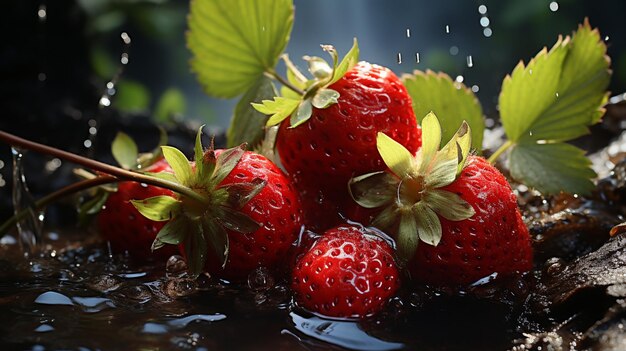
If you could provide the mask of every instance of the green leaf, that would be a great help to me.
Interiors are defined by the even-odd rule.
[[[186,236],[186,240],[184,241],[184,245],[187,261],[189,271],[192,277],[196,277],[203,272],[205,265],[208,247],[207,242],[207,237],[210,237],[211,233],[207,232],[207,228],[199,221],[193,221],[194,231],[192,234]]]
[[[130,200],[133,206],[145,217],[154,221],[167,221],[180,211],[181,202],[170,196],[162,195],[160,196],[151,197],[143,200]]]
[[[242,212],[225,207],[222,207],[222,211],[220,216],[219,221],[226,229],[240,233],[244,234],[248,234],[253,233],[258,230],[261,226],[261,224],[255,221],[249,216]]]
[[[175,116],[184,114],[186,110],[186,100],[180,89],[174,88],[168,88],[161,96],[155,108],[154,117],[157,122],[164,123],[172,122]]]
[[[178,183],[178,180],[174,174],[173,174],[169,172],[164,171],[160,172],[143,172],[143,174],[149,175],[149,176],[168,181],[175,183]]]
[[[340,95],[338,92],[332,89],[320,89],[317,93],[313,98],[311,102],[314,107],[319,109],[323,109],[327,108],[332,105],[337,103]]]
[[[461,83],[456,82],[444,73],[438,73],[428,70],[424,72],[416,70],[410,75],[406,74],[401,77],[413,102],[413,109],[417,118],[421,118],[431,111],[435,113],[440,120],[442,127],[442,146],[451,139],[457,128],[463,121],[467,121],[471,128],[472,147],[481,151],[484,128],[484,121],[481,107],[478,100],[471,90]]]
[[[294,128],[306,122],[312,115],[312,106],[311,99],[306,99],[301,101],[295,113],[292,114],[290,120],[290,124],[289,128]]]
[[[333,68],[323,59],[319,57],[313,56],[314,57],[305,56],[304,58],[308,64],[308,69],[311,74],[314,77],[319,80],[323,80],[331,77],[333,72]]]
[[[182,217],[178,216],[166,223],[157,235],[152,245],[152,251],[162,247],[165,244],[179,245],[186,237],[194,235],[187,235],[189,230],[189,225],[186,219]]]
[[[449,142],[442,149],[438,158],[457,158],[457,164],[458,162],[456,177],[460,174],[464,167],[471,148],[471,129],[468,124],[464,121],[460,128],[453,136]]]
[[[117,92],[112,100],[114,107],[122,111],[135,113],[141,111],[145,111],[149,109],[151,99],[149,90],[142,84],[138,82],[129,80],[122,80],[116,84],[116,88]]]
[[[189,30],[187,34],[187,43],[193,55],[191,66],[207,93],[212,96],[230,98],[249,90],[266,71],[271,71],[276,65],[280,55],[286,47],[292,29],[294,10],[292,0],[192,0],[190,7],[190,13],[188,19]]]
[[[414,256],[418,246],[420,238],[418,234],[418,225],[416,221],[416,217],[410,212],[401,215],[397,238],[398,253],[401,258],[407,261],[411,259]]]
[[[437,118],[433,112],[429,112],[422,120],[422,144],[420,152],[421,156],[419,171],[423,174],[428,169],[435,157],[440,147],[442,134],[441,127]]]
[[[266,124],[268,126],[279,124],[281,122],[294,112],[299,105],[302,100],[280,97],[276,97],[272,100],[263,100],[261,104],[256,103],[252,103],[253,108],[259,112],[268,115],[272,115],[269,119]]]
[[[597,175],[590,167],[591,162],[584,156],[584,151],[566,143],[545,144],[528,143],[518,143],[510,153],[510,170],[512,177],[531,187],[535,188],[546,194],[556,194],[565,189],[570,192],[580,194],[588,194],[595,187],[590,180]]]
[[[542,118],[542,114],[556,102],[563,62],[567,54],[569,40],[560,38],[549,52],[545,48],[541,51],[525,66],[521,62],[516,66],[511,75],[504,79],[499,99],[500,112],[503,125],[508,138],[511,142],[516,142],[524,136],[533,133],[533,126],[536,121]]]
[[[105,204],[107,200],[110,193],[108,191],[99,188],[93,197],[87,201],[81,204],[78,211],[78,220],[80,225],[82,226],[87,224],[90,218],[100,212],[100,211]]]
[[[203,219],[202,221],[202,225],[204,232],[205,237],[208,242],[210,248],[216,255],[218,259],[222,264],[222,268],[226,265],[229,251],[229,238],[227,233],[220,223],[213,220]]]
[[[169,146],[162,146],[162,151],[165,158],[168,163],[172,169],[176,178],[181,184],[185,185],[190,183],[192,175],[192,169],[186,156],[179,150],[173,147]]]
[[[435,212],[425,203],[425,202],[421,201],[413,205],[413,212],[415,215],[420,240],[432,246],[437,246],[441,239],[442,235],[442,229],[440,221]]]
[[[457,158],[442,160],[434,164],[433,168],[427,173],[424,179],[425,187],[430,188],[438,188],[446,186],[450,184],[455,181],[457,176],[458,162]]]
[[[198,184],[202,183],[202,180],[206,178],[205,169],[204,152],[202,142],[202,132],[204,125],[198,129],[196,136],[194,147],[194,156],[195,168],[196,183]]]
[[[473,216],[475,212],[472,206],[458,195],[449,191],[434,189],[424,193],[422,200],[424,202],[435,212],[441,216],[451,221],[459,221],[467,219]]]
[[[392,202],[397,193],[398,179],[392,175],[384,171],[380,171],[363,175],[350,179],[348,186],[349,193],[354,201],[364,208],[375,208],[383,206]]]
[[[352,47],[346,55],[335,69],[333,75],[333,77],[328,84],[329,85],[333,84],[339,80],[350,70],[358,63],[359,57],[359,51],[358,42],[356,38],[354,38]]]
[[[410,152],[402,145],[386,135],[386,134],[379,132],[377,135],[377,148],[383,160],[392,172],[401,179],[404,179],[411,176],[414,164],[414,159]]]
[[[597,30],[592,30],[587,20],[574,35],[570,44],[568,53],[564,60],[557,91],[558,96],[554,101],[529,128],[532,133],[532,140],[566,141],[588,133],[588,126],[597,123],[604,112],[603,106],[608,98],[607,88],[610,81],[611,72],[609,68],[610,62],[606,55],[606,47]],[[531,135],[524,134],[525,139]]]
[[[271,99],[277,95],[276,90],[271,80],[267,77],[263,76],[245,93],[236,105],[230,126],[227,132],[227,147],[234,147],[243,143],[247,143],[253,148],[263,140],[263,129],[268,119],[266,115],[256,110],[251,103],[264,100]]]
[[[221,183],[228,175],[235,168],[245,152],[245,145],[241,145],[241,146],[228,149],[219,154],[217,158],[215,167],[213,173],[211,177],[211,181],[214,187]]]
[[[113,142],[111,147],[111,151],[115,160],[122,168],[127,169],[135,169],[138,164],[138,149],[136,144],[132,138],[126,134],[122,132],[118,132]]]
[[[260,193],[267,184],[267,181],[260,178],[256,178],[251,181],[253,182],[243,183],[232,183],[220,188],[228,191],[228,197],[227,201],[228,207],[235,210],[239,210],[253,198]]]

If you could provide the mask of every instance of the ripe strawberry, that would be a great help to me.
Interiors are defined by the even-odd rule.
[[[258,180],[262,180],[266,183],[262,190],[239,210],[253,220],[261,224],[260,228],[249,234],[244,234],[231,230],[226,230],[230,244],[228,258],[223,270],[218,258],[214,255],[209,255],[207,265],[209,272],[223,278],[237,280],[246,278],[249,272],[260,266],[272,268],[279,268],[292,244],[297,238],[302,222],[300,205],[297,193],[289,180],[280,169],[264,156],[251,152],[245,152],[235,167],[225,179],[220,183],[219,187],[242,183],[251,183]],[[223,150],[216,150],[215,154],[219,157]]]
[[[465,122],[452,139],[440,152],[441,130],[437,118],[431,113],[423,119],[424,138],[422,148],[415,157],[398,143],[381,133],[377,141],[378,149],[389,168],[387,172],[376,172],[354,178],[350,183],[351,192],[358,204],[369,209],[379,208],[378,213],[371,224],[389,233],[396,238],[400,256],[409,262],[409,271],[415,281],[440,286],[464,286],[493,273],[503,276],[530,270],[532,266],[532,252],[529,234],[521,219],[515,196],[503,175],[483,158],[468,155],[471,143],[469,127]]]
[[[282,121],[278,134],[276,145],[282,163],[287,171],[298,183],[306,186],[315,185],[333,192],[338,190],[344,192],[348,181],[353,175],[382,170],[386,168],[376,149],[376,136],[378,132],[383,132],[406,147],[411,153],[415,153],[421,143],[421,132],[412,109],[412,102],[405,88],[397,76],[387,68],[363,62],[360,62],[328,88],[340,93],[337,102],[324,109],[313,108],[311,117],[299,126],[292,127],[289,120]]]
[[[196,141],[194,163],[190,164],[186,157],[177,149],[163,146],[163,154],[175,173],[168,180],[177,184],[181,191],[173,195],[131,202],[144,216],[157,221],[169,221],[159,233],[153,243],[153,249],[161,248],[166,244],[180,245],[192,274],[197,275],[205,269],[214,275],[225,279],[238,280],[247,277],[249,272],[262,265],[274,271],[280,269],[290,247],[297,238],[301,225],[301,209],[297,194],[289,180],[277,166],[263,156],[245,151],[243,146],[224,150],[202,150],[199,131]]]
[[[307,252],[299,259],[293,272],[292,285],[295,295],[295,300],[298,305],[314,312],[333,317],[350,317],[361,318],[377,313],[395,293],[399,287],[398,272],[392,254],[392,250],[388,243],[376,236],[368,233],[366,229],[352,226],[332,228],[324,233]]]
[[[151,253],[150,246],[165,223],[151,220],[142,216],[129,200],[136,199],[142,200],[154,196],[173,194],[170,190],[129,181],[123,181],[118,183],[117,191],[110,194],[98,216],[97,220],[99,233],[103,239],[109,242],[114,253],[121,253],[126,252],[134,258],[139,259],[153,258],[159,260],[164,260],[177,252],[174,247],[161,251]],[[171,169],[165,160],[161,159],[145,170],[152,172],[171,172]]]

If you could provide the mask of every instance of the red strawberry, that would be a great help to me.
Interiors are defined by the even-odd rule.
[[[165,223],[151,220],[142,216],[129,200],[142,200],[150,197],[162,195],[174,195],[170,190],[129,181],[118,182],[118,188],[116,192],[110,194],[98,217],[98,224],[99,232],[103,239],[110,243],[113,252],[118,253],[128,252],[132,257],[140,259],[154,258],[163,260],[178,252],[172,247],[162,251],[151,252],[150,246]],[[145,170],[152,172],[173,172],[166,161],[162,159]]]
[[[281,123],[276,144],[282,163],[289,174],[295,178],[298,184],[315,185],[323,189],[344,192],[348,181],[353,175],[382,170],[386,168],[376,149],[376,136],[378,132],[383,132],[406,147],[410,152],[415,153],[421,143],[421,132],[412,109],[412,102],[400,79],[389,69],[364,62],[360,62],[328,88],[340,93],[337,103],[323,109],[313,108],[311,117],[305,123],[291,128],[290,120],[286,120]]]
[[[476,212],[471,218],[456,222],[440,217],[443,235],[437,246],[419,245],[414,258],[408,266],[414,281],[440,286],[457,285],[467,285],[493,273],[503,276],[529,271],[532,267],[532,249],[528,230],[522,220],[517,204],[517,199],[504,176],[483,158],[470,156],[465,167],[456,181],[442,189],[455,193],[469,203]]]
[[[332,228],[325,232],[306,253],[299,259],[293,272],[292,289],[294,290],[296,303],[300,306],[314,312],[333,317],[353,317],[360,318],[372,315],[382,309],[385,304],[395,293],[399,287],[398,273],[389,244],[380,238],[367,233],[366,229],[352,226]]]
[[[177,193],[141,201],[133,201],[133,205],[145,216],[154,220],[169,221],[158,234],[153,243],[153,249],[161,248],[166,244],[180,245],[192,275],[197,275],[207,268],[212,275],[231,280],[240,280],[247,277],[250,271],[263,266],[275,272],[279,271],[290,247],[297,240],[301,225],[301,209],[297,194],[289,180],[273,163],[263,156],[244,150],[244,146],[223,150],[202,150],[200,130],[196,140],[194,162],[190,163],[182,152],[172,147],[163,146],[163,154],[175,173],[168,180],[177,185]]]
[[[302,212],[297,194],[290,181],[279,168],[264,156],[251,152],[245,152],[235,167],[230,173],[218,186],[222,187],[239,183],[250,183],[256,180],[264,180],[266,184],[261,191],[239,210],[253,220],[261,224],[260,228],[249,234],[244,234],[231,230],[227,230],[230,247],[227,261],[223,270],[219,259],[214,255],[208,255],[208,268],[210,272],[222,278],[238,280],[246,278],[249,272],[260,266],[272,268],[279,268],[292,244],[297,240],[301,225]],[[223,150],[216,150],[215,154],[219,157]]]
[[[503,175],[483,158],[468,155],[471,143],[469,127],[465,122],[453,138],[441,151],[437,151],[441,141],[441,130],[436,117],[431,113],[423,119],[424,138],[422,148],[415,156],[390,138],[381,133],[378,137],[378,149],[389,168],[388,172],[379,172],[354,178],[350,184],[353,197],[362,207],[379,210],[372,224],[396,238],[400,257],[410,261],[409,270],[414,281],[441,286],[464,286],[493,273],[503,276],[530,270],[532,266],[532,252],[529,234],[521,219],[515,196]]]

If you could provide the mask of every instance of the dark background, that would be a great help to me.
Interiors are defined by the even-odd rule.
[[[116,130],[123,129],[140,138],[140,148],[147,150],[156,144],[157,134],[151,121],[166,90],[174,101],[176,117],[208,124],[216,130],[227,126],[235,100],[215,100],[206,96],[190,71],[188,63],[190,56],[185,44],[186,17],[189,5],[188,1],[149,0],[4,0],[0,19],[0,106],[2,110],[0,128],[44,143],[109,161],[108,145]],[[610,88],[614,95],[626,92],[626,26],[623,15],[626,11],[626,2],[603,0],[584,1],[580,0],[457,1],[365,0],[294,0],[296,9],[295,23],[287,51],[296,64],[304,67],[300,57],[306,54],[324,56],[318,44],[334,44],[342,54],[351,46],[353,37],[358,37],[361,49],[361,59],[387,66],[399,74],[417,69],[441,70],[475,88],[486,115],[496,115],[497,97],[502,79],[521,60],[527,61],[543,47],[552,45],[560,34],[570,34],[587,16],[593,26],[599,28],[608,45],[614,73]],[[113,80],[121,66],[120,57],[124,49],[119,35],[126,31],[132,39],[129,61],[119,79],[111,108],[99,109],[98,103],[108,81]],[[0,145],[0,187],[6,188],[10,181],[10,155],[8,147]],[[98,126],[97,136],[89,136],[90,121]],[[39,175],[43,177],[53,172],[41,165]],[[478,13],[481,5],[486,6],[486,14]],[[468,56],[472,57],[473,67],[468,67]],[[2,191],[3,200],[7,201],[7,191]],[[414,58],[418,52],[421,58],[418,64]],[[85,140],[91,140],[91,146],[86,148]],[[398,63],[398,54],[402,55],[402,63]]]

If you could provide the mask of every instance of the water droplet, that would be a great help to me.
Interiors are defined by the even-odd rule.
[[[107,89],[113,89],[115,85],[113,82],[109,81],[106,85]]]
[[[62,164],[62,162],[61,160],[57,158],[53,158],[53,159],[45,163],[45,170],[49,173],[51,173],[58,169]]]
[[[36,332],[41,332],[39,333],[46,332],[50,332],[55,330],[55,328],[50,325],[46,324],[41,324],[35,329],[33,330]]]
[[[409,38],[410,38],[410,30],[408,27],[406,30],[406,37]]]
[[[131,43],[131,39],[129,35],[125,32],[122,32],[120,36],[124,44],[129,45]]]
[[[420,63],[420,54],[417,52],[416,51],[415,57],[416,63],[420,64],[418,63]]]
[[[275,280],[266,267],[259,267],[248,274],[248,287],[252,290],[259,291],[263,291],[271,288],[274,286]]]
[[[459,52],[459,48],[456,46],[451,46],[449,50],[450,54],[454,56],[458,54]]]
[[[483,15],[487,13],[487,7],[484,5],[480,5],[478,8],[478,12]]]
[[[92,145],[92,141],[88,139],[84,141],[83,144],[85,148],[90,148]]]
[[[466,57],[467,61],[467,67],[473,67],[473,59],[471,55],[470,55]]]
[[[608,35],[604,37],[604,41],[607,42],[609,41],[609,36]]]
[[[37,12],[37,15],[40,21],[46,21],[47,17],[47,10],[46,5],[40,5]]]
[[[477,85],[473,85],[471,88],[472,92],[477,93],[479,90],[479,86]]]
[[[91,119],[88,121],[88,125],[91,127],[96,127],[97,123],[97,121],[93,119]]]
[[[168,260],[166,264],[166,277],[172,277],[179,278],[185,276],[187,271],[187,265],[183,257],[179,255],[172,255]]]
[[[461,83],[464,81],[464,77],[462,75],[458,75],[455,80],[456,82]]]
[[[486,37],[491,37],[492,35],[492,30],[489,28],[485,28],[483,31],[483,35]]]
[[[121,57],[120,62],[124,65],[128,64],[129,60],[129,56],[128,53],[122,53]]]
[[[44,82],[47,78],[47,75],[44,73],[42,72],[38,74],[38,79],[40,82]]]
[[[49,305],[58,305],[73,306],[74,304],[70,298],[60,293],[52,291],[48,291],[41,294],[36,298],[34,302],[38,304]]]
[[[106,107],[110,106],[111,102],[108,96],[102,96],[99,102],[100,105]]]
[[[560,97],[559,96],[559,94],[557,91],[555,94],[556,98]]]
[[[481,16],[480,22],[481,26],[486,27],[488,27],[490,23],[490,22],[489,18],[485,16],[483,16],[482,18]]]
[[[554,1],[549,4],[549,9],[553,12],[554,12],[558,11],[559,7],[559,4],[555,1]]]
[[[97,133],[97,128],[94,127],[90,127],[89,130],[89,134],[94,135],[98,134]]]
[[[397,55],[397,62],[398,64],[402,64],[402,55],[403,54],[399,53]]]
[[[529,75],[532,75],[533,74],[533,70],[531,68],[529,71]]]
[[[16,224],[19,235],[19,241],[23,253],[27,256],[33,253],[41,242],[43,225],[41,217],[42,213],[36,210],[34,200],[26,183],[26,178],[24,174],[23,163],[23,151],[14,147],[11,148],[13,159],[13,184],[12,197],[15,215],[25,210],[26,214]]]
[[[450,33],[450,29],[449,25],[446,25],[445,27],[445,31],[448,35]]]

